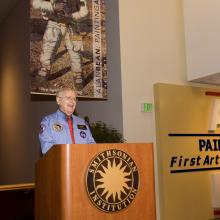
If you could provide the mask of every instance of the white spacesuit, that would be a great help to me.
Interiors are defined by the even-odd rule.
[[[43,37],[43,41],[42,52],[40,56],[41,68],[37,74],[44,77],[51,73],[50,72],[52,63],[56,54],[56,52],[60,45],[62,37],[64,38],[65,44],[66,47],[70,56],[71,64],[71,68],[75,75],[74,79],[76,87],[82,84],[82,68],[80,52],[83,48],[82,40],[74,34],[75,31],[73,26],[74,22],[78,21],[84,18],[88,15],[88,9],[86,0],[33,0],[32,4],[34,9],[38,9],[41,10],[44,19],[48,20],[47,26]]]

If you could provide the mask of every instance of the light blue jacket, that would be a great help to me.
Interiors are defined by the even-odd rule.
[[[58,144],[72,144],[72,142],[68,125],[66,117],[66,115],[58,109],[56,112],[43,118],[41,122],[41,130],[39,134],[39,138],[41,146],[41,150],[44,155],[53,145]],[[72,114],[73,122],[75,144],[88,144],[95,143],[89,128],[87,124],[85,123],[84,119],[78,117]]]

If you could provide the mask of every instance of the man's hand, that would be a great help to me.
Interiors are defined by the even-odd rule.
[[[63,11],[64,12],[65,11],[66,3],[56,3],[54,9],[55,12],[59,12]]]
[[[55,13],[57,13],[57,15],[63,17],[67,18],[71,18],[71,13],[70,9],[67,4],[68,3],[56,3],[54,9]]]

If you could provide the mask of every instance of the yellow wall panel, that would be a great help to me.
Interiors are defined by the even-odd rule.
[[[184,170],[216,167],[220,167],[213,158],[212,164],[204,164],[205,158],[220,155],[220,151],[200,151],[199,139],[211,140],[216,139],[220,139],[220,137],[209,137],[185,136],[177,137],[168,135],[172,133],[193,134],[208,134],[208,128],[211,106],[211,101],[214,97],[205,95],[205,91],[215,91],[220,92],[212,89],[186,86],[182,86],[166,84],[156,84],[154,88],[155,100],[155,109],[157,141],[159,186],[159,191],[161,214],[161,220],[206,220],[213,219],[213,211],[211,193],[211,173],[220,171],[209,170],[189,172],[171,173],[171,170]],[[179,159],[171,168],[171,161],[172,157],[176,157],[180,158],[182,155],[182,164]],[[185,165],[183,163],[185,158],[188,158]],[[214,134],[220,133],[218,128]]]

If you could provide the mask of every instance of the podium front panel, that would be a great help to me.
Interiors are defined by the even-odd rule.
[[[156,220],[155,203],[154,174],[153,159],[153,148],[152,144],[116,144],[94,144],[86,145],[82,144],[74,145],[58,145],[53,147],[36,165],[36,220],[79,220],[83,219],[94,220],[113,220],[117,219],[124,220]],[[88,182],[89,178],[96,178],[98,179]],[[93,191],[88,190],[89,187],[94,187]],[[111,177],[114,185],[110,186]],[[97,195],[95,192],[102,192]],[[131,167],[130,171],[127,167]]]

